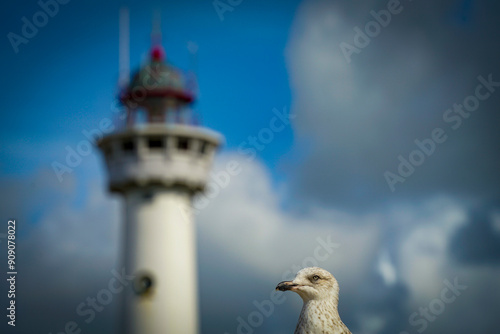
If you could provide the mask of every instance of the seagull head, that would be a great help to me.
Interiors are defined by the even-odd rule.
[[[285,291],[292,291],[297,293],[304,301],[328,299],[335,298],[333,299],[338,299],[339,286],[337,281],[333,275],[324,269],[317,267],[309,267],[300,270],[292,281],[285,281],[281,282],[277,285],[276,290]]]

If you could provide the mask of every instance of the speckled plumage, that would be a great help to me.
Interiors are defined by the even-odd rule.
[[[277,289],[284,291],[288,290],[293,291],[299,294],[304,302],[294,334],[352,334],[340,318],[338,311],[339,286],[337,281],[334,276],[324,269],[317,267],[309,267],[299,271],[293,281],[286,281],[278,284]]]

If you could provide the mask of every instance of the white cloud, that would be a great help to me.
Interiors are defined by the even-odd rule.
[[[397,276],[396,269],[391,261],[389,257],[388,251],[386,250],[387,251],[383,251],[379,257],[378,264],[378,270],[384,281],[386,285],[391,285],[397,282]]]
[[[215,171],[232,159],[242,165],[242,172],[231,179],[230,183],[197,217],[202,238],[210,240],[212,245],[223,248],[264,276],[275,275],[277,280],[281,279],[281,273],[295,264],[300,265],[306,257],[314,257],[314,251],[318,244],[317,237],[325,239],[330,235],[333,242],[341,244],[326,261],[318,263],[341,278],[346,280],[346,285],[361,283],[380,241],[379,232],[380,221],[371,216],[355,216],[332,210],[328,210],[318,207],[311,207],[306,213],[298,214],[293,210],[287,211],[281,207],[282,199],[278,191],[274,189],[269,174],[263,165],[256,161],[249,162],[235,154],[228,154],[219,157]]]
[[[452,266],[450,258],[449,243],[452,236],[466,221],[466,213],[461,206],[448,199],[437,198],[414,208],[405,208],[412,211],[407,213],[412,221],[411,228],[400,238],[398,251],[399,257],[398,266],[400,270],[401,279],[409,289],[414,302],[421,303],[436,297],[442,288],[443,280],[450,277],[447,276]]]
[[[489,169],[492,163],[488,158],[494,154],[493,142],[497,132],[487,130],[492,121],[495,108],[493,99],[482,102],[478,115],[467,120],[468,125],[456,132],[443,119],[443,113],[455,103],[461,103],[467,95],[472,94],[478,76],[493,71],[476,59],[472,62],[463,49],[464,42],[455,37],[464,32],[455,26],[445,23],[450,11],[458,5],[453,0],[434,3],[430,7],[422,3],[404,1],[402,14],[393,15],[391,22],[358,54],[353,54],[351,63],[347,62],[340,48],[342,42],[353,43],[356,27],[363,29],[366,23],[374,20],[369,11],[386,9],[387,3],[377,1],[353,2],[312,0],[303,2],[299,8],[292,28],[286,51],[287,64],[293,91],[292,112],[297,116],[293,123],[299,139],[305,138],[311,145],[311,152],[297,168],[297,177],[291,179],[300,191],[299,198],[340,206],[379,203],[403,194],[409,198],[420,198],[440,192],[454,193],[458,190],[480,196],[495,191],[494,184],[498,174]],[[412,175],[396,187],[396,194],[392,193],[384,177],[386,171],[397,172],[400,155],[407,158],[416,148],[415,140],[429,139],[432,130],[438,127],[443,128],[449,138],[446,143],[438,147]],[[467,167],[465,161],[477,161],[473,169]],[[490,43],[478,38],[474,42],[483,45]],[[489,68],[496,68],[492,62]]]
[[[419,38],[409,38],[398,40],[398,45],[391,44],[390,50],[385,49],[381,55],[381,49],[389,36],[394,36],[398,17],[393,17],[394,30],[387,28],[366,47],[360,55],[354,54],[350,65],[346,60],[339,46],[343,42],[352,42],[355,34],[352,28],[362,26],[372,18],[368,14],[371,9],[383,9],[376,1],[367,2],[360,8],[358,3],[354,9],[339,2],[315,1],[305,1],[299,10],[287,49],[287,60],[294,91],[295,102],[293,111],[298,115],[296,125],[299,133],[312,134],[318,139],[317,145],[323,145],[328,148],[340,145],[344,147],[356,147],[374,140],[381,140],[384,135],[380,130],[386,128],[387,117],[397,117],[399,101],[409,98],[420,84],[422,79],[433,72],[432,63],[425,41]],[[339,142],[331,139],[344,139]],[[400,80],[405,77],[404,85]],[[360,132],[352,132],[354,128]]]
[[[116,198],[110,198],[106,192],[106,186],[97,180],[87,185],[88,189],[87,196],[81,204],[75,202],[75,194],[65,197],[57,203],[46,207],[40,221],[27,230],[22,242],[24,247],[31,249],[40,250],[39,255],[33,258],[37,265],[49,271],[57,269],[61,278],[60,289],[66,288],[70,291],[74,290],[74,285],[81,277],[85,277],[97,270],[101,270],[100,274],[106,276],[117,265],[120,236],[120,229],[119,222],[121,217]],[[62,272],[59,268],[65,268]],[[62,182],[61,188],[65,187]]]

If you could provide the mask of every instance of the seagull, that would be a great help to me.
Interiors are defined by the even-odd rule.
[[[297,293],[303,300],[303,306],[301,312],[294,334],[352,334],[340,318],[338,311],[339,285],[337,281],[333,275],[324,269],[317,267],[309,267],[301,270],[297,273],[293,281],[285,281],[281,282],[277,285],[276,290],[285,291],[289,290]]]

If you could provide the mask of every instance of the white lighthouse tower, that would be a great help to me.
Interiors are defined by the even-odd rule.
[[[98,145],[104,154],[109,177],[109,190],[123,195],[125,206],[124,260],[126,273],[135,276],[133,286],[125,293],[124,310],[121,321],[123,328],[121,333],[136,334],[156,334],[171,333],[198,334],[198,302],[195,228],[191,210],[192,196],[203,190],[207,182],[214,154],[222,138],[218,133],[196,125],[190,109],[194,97],[187,87],[184,76],[165,60],[165,53],[159,44],[151,49],[150,61],[139,70],[121,95],[121,101],[127,109],[126,127],[99,140]]]

